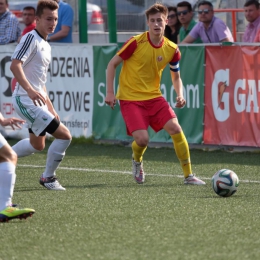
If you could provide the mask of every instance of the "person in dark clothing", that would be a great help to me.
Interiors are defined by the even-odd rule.
[[[177,44],[179,31],[181,26],[181,24],[179,20],[178,21],[177,12],[177,8],[173,6],[169,6],[171,7],[168,7],[168,18],[167,16],[168,21],[167,26],[166,24],[164,36],[168,38],[170,40]]]

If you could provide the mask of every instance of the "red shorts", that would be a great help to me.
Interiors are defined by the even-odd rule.
[[[176,117],[175,113],[163,96],[149,100],[143,101],[130,101],[120,100],[120,106],[121,112],[125,122],[127,129],[127,134],[131,136],[133,131],[140,130],[147,130],[150,125],[155,132],[160,131],[169,120]]]

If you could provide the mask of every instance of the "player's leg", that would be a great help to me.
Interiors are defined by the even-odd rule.
[[[144,183],[145,179],[145,174],[143,168],[143,156],[147,148],[147,147],[149,140],[149,136],[147,130],[137,130],[132,133],[134,140],[132,143],[132,170],[133,176],[135,180],[138,184],[140,184]]]
[[[151,118],[150,122],[150,126],[157,132],[163,129],[167,131],[172,138],[176,154],[180,162],[184,175],[185,179],[184,184],[205,184],[204,182],[195,177],[192,173],[190,159],[189,147],[185,136],[180,125],[179,124],[176,116],[173,110],[168,103],[162,96],[153,100],[148,104],[150,116]]]
[[[35,136],[35,134],[29,128],[29,138],[27,138],[23,139],[12,146],[12,148],[16,153],[18,157],[18,158],[28,156],[37,152],[39,152],[43,150],[45,146],[45,134],[42,136]]]
[[[132,131],[132,135],[134,139],[134,140],[132,143],[133,159],[137,162],[142,162],[143,156],[147,147],[149,140],[149,136],[147,130],[137,130],[133,132]]]
[[[68,129],[60,122],[56,119],[54,119],[51,123],[45,130],[47,132],[51,134],[55,139],[50,146],[48,150],[45,170],[42,175],[40,179],[40,184],[41,184],[48,189],[59,190],[65,190],[65,188],[61,186],[56,177],[56,173],[55,172],[63,159],[65,155],[66,150],[68,147],[71,141],[71,135]]]
[[[26,138],[16,143],[12,148],[16,153],[18,157],[22,157],[27,156],[40,151],[44,149],[45,141],[45,132],[43,135],[42,133],[49,123],[53,120],[54,116],[48,111],[47,105],[41,106],[36,106],[30,98],[25,96],[12,97],[14,108],[17,113],[22,119],[26,121],[26,125],[29,130],[30,138]],[[44,137],[36,138],[39,136],[43,136]]]
[[[26,208],[22,209],[12,205],[12,199],[15,182],[16,176],[15,171],[17,160],[17,155],[7,143],[0,133],[0,222],[6,222],[12,219],[17,218],[21,218],[19,219],[26,218],[36,212],[32,209]]]
[[[140,104],[142,102],[126,101],[120,101],[120,109],[126,125],[128,135],[133,136],[134,140],[132,143],[132,171],[134,179],[137,183],[142,184],[145,179],[145,174],[143,168],[143,156],[147,147],[149,140],[147,129],[149,125],[149,120],[146,114],[146,108]]]
[[[190,156],[189,147],[188,143],[180,125],[179,124],[177,118],[172,118],[164,125],[164,129],[168,132],[172,139],[176,154],[179,160],[185,177],[184,184],[204,185],[206,183],[194,176],[194,174],[192,173]]]

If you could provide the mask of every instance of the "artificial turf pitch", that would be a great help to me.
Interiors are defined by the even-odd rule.
[[[18,259],[57,260],[75,259],[136,260],[161,260],[234,259],[259,259],[260,253],[259,219],[260,213],[260,190],[259,153],[231,153],[219,150],[210,152],[199,150],[191,150],[191,157],[194,173],[206,182],[207,186],[184,186],[181,169],[173,149],[167,148],[148,148],[144,157],[144,169],[147,175],[145,184],[139,185],[133,181],[131,173],[131,148],[117,145],[80,144],[74,143],[68,149],[65,158],[57,171],[57,175],[61,184],[68,190],[64,191],[49,191],[42,187],[38,180],[44,169],[47,147],[42,153],[18,159],[17,178],[13,201],[23,207],[30,207],[36,210],[34,216],[25,220],[15,220],[0,224],[0,260]],[[237,173],[240,183],[237,193],[229,198],[222,198],[216,195],[211,187],[211,177],[218,170],[224,168],[231,169]]]

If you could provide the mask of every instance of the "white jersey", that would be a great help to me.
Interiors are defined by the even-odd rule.
[[[51,61],[51,48],[48,42],[34,29],[30,32],[24,35],[21,39],[20,43],[16,47],[11,59],[15,59],[23,61],[22,67],[25,75],[27,79],[33,88],[37,91],[46,96],[46,92],[43,89],[47,80],[47,73],[50,61]],[[17,83],[13,95],[16,96],[24,96],[28,93],[23,89],[19,83]]]

